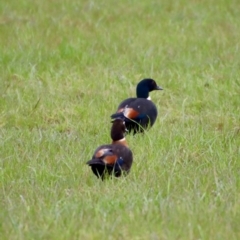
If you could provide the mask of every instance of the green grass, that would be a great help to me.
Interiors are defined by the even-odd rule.
[[[0,2],[0,210],[0,239],[174,239],[240,239],[240,201],[240,54],[239,50],[240,28],[240,5],[237,0],[169,1],[136,1],[67,1],[16,1],[12,0]],[[153,128],[143,136],[128,136],[127,140],[134,155],[134,163],[129,177],[104,181],[97,180],[85,162],[90,159],[96,147],[109,142],[110,118],[120,101],[135,94],[135,86],[143,77],[153,77],[165,90],[160,92],[153,92],[151,96],[159,111],[159,116]]]

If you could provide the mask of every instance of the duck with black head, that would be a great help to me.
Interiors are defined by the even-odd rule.
[[[125,137],[126,128],[125,123],[123,119],[116,118],[112,122],[111,134],[112,142],[111,144],[103,145],[99,146],[95,151],[91,159],[87,163],[91,168],[94,174],[99,178],[104,179],[108,175],[114,175],[115,177],[119,177],[125,175],[129,173],[132,165],[133,159],[132,151],[128,147]]]
[[[149,93],[155,90],[163,90],[163,88],[157,85],[154,79],[148,78],[141,80],[138,84],[136,88],[136,92],[137,98],[129,98],[121,102],[117,109],[116,113],[111,115],[112,119],[121,117],[125,120],[127,129],[134,134],[141,132],[150,127],[155,123],[158,113],[158,111],[155,105],[151,100]]]

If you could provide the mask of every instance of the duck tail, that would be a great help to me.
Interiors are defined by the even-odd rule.
[[[85,163],[90,166],[95,165],[104,165],[104,163],[100,160],[102,159],[94,158],[92,159]]]
[[[127,116],[126,118],[126,113],[128,106],[127,104],[124,108],[125,109],[123,109],[119,112],[117,112],[111,115],[112,120],[113,119],[117,119],[118,118],[124,120],[122,121],[126,121],[128,118]]]
[[[111,115],[112,120],[113,119],[117,119],[118,118],[124,120],[125,120],[124,112],[118,112]]]

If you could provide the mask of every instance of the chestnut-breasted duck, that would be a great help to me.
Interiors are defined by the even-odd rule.
[[[149,97],[149,92],[156,90],[163,90],[163,88],[157,85],[154,79],[147,78],[140,81],[137,86],[136,91],[137,98],[129,98],[120,103],[118,107],[117,112],[111,116],[112,119],[120,117],[124,119],[127,128],[129,132],[133,132],[134,135],[139,132],[143,132],[146,129],[150,127],[155,123],[158,113],[157,109],[155,105],[151,100],[150,95]]]
[[[128,174],[132,165],[133,159],[132,151],[128,148],[125,137],[126,128],[124,120],[117,118],[112,121],[111,136],[112,140],[112,144],[102,145],[97,148],[94,153],[91,160],[90,159],[87,163],[91,168],[94,174],[99,178],[104,179],[106,175],[114,175],[115,177],[119,177],[124,174]]]

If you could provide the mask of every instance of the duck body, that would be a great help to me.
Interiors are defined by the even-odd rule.
[[[91,168],[93,172],[96,176],[102,178],[103,180],[106,175],[114,175],[115,177],[119,177],[123,174],[127,174],[131,171],[130,170],[133,160],[133,158],[131,150],[125,146],[120,144],[110,144],[108,145],[103,145],[97,148],[94,153],[91,160],[87,162],[87,164],[92,167]]]
[[[142,132],[149,127],[153,126],[156,120],[158,113],[158,111],[154,103],[150,100],[148,100],[144,98],[129,98],[125,100],[118,106],[118,108],[117,113],[112,115],[111,117],[113,118],[118,117],[124,117],[125,123],[127,128],[129,132],[133,132],[134,134],[138,132]]]
[[[125,139],[124,134],[126,130],[126,126],[124,120],[118,118],[113,120],[113,124],[111,130],[112,144],[107,144],[99,146],[95,151],[91,159],[87,163],[91,168],[93,173],[99,178],[103,179],[108,175],[112,175],[116,177],[119,177],[123,175],[127,175],[130,171],[133,161],[133,156],[132,152],[128,147]]]
[[[142,132],[152,126],[155,122],[158,115],[158,111],[154,103],[150,100],[149,93],[154,90],[163,90],[161,87],[157,86],[155,80],[151,79],[144,79],[138,83],[136,91],[137,97],[135,98],[129,98],[120,103],[115,114],[111,115],[112,119],[120,117],[124,118],[126,125],[127,129],[135,134],[139,132]]]

